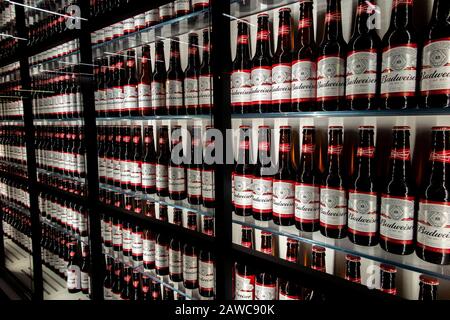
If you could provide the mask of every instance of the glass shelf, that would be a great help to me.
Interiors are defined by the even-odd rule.
[[[35,125],[43,125],[50,122],[51,123],[56,123],[73,122],[77,122],[81,125],[84,124],[84,119],[82,118],[69,118],[65,119],[35,119],[33,120]]]
[[[4,124],[5,125],[22,125],[24,124],[24,120],[23,119],[9,120],[4,119],[0,119],[0,123]]]
[[[294,226],[280,226],[273,223],[273,221],[257,221],[251,217],[241,217],[233,213],[233,223],[234,223],[270,232],[277,235],[284,236],[297,240],[303,243],[322,246],[342,252],[358,256],[382,263],[384,263],[408,270],[425,274],[443,279],[450,280],[450,265],[444,266],[429,263],[416,256],[415,253],[406,256],[392,254],[385,251],[379,246],[367,247],[354,244],[348,238],[340,239],[333,239],[323,236],[320,231],[312,232],[301,232]]]
[[[20,212],[25,215],[30,216],[30,213],[29,208],[27,208],[21,205],[18,205],[9,201],[5,199],[1,199],[0,197],[0,203],[3,203],[12,208]]]
[[[230,9],[230,14],[231,18],[240,18],[240,19],[257,14],[275,9],[280,7],[287,6],[298,3],[298,0],[231,0]]]
[[[200,11],[192,13],[160,23],[156,25],[142,29],[138,31],[100,43],[91,45],[94,52],[94,58],[98,58],[102,56],[107,52],[111,53],[115,53],[123,50],[136,48],[149,43],[155,42],[156,40],[169,38],[208,28],[210,24],[209,17],[209,9],[205,9]]]
[[[120,188],[101,183],[100,184],[100,188],[127,195],[130,195],[141,199],[148,200],[171,207],[183,210],[187,210],[204,216],[208,216],[215,217],[214,208],[206,208],[201,205],[193,205],[188,203],[187,199],[183,200],[172,200],[167,197],[160,197],[155,194],[145,194],[141,192],[137,192],[129,190],[124,190]]]
[[[137,121],[158,120],[162,121],[163,120],[211,120],[213,116],[211,115],[178,115],[180,116],[174,115],[162,115],[160,116],[132,116],[110,117],[102,117],[104,118],[97,117],[96,120],[97,122],[104,121],[119,121],[126,120]]]
[[[26,164],[25,165],[23,164],[13,163],[15,162],[1,161],[0,159],[0,164],[12,167],[20,168],[22,170],[26,170],[24,171],[28,170],[28,168]]]
[[[41,223],[46,225],[54,229],[72,237],[76,239],[86,245],[89,245],[89,237],[87,236],[80,236],[79,234],[75,233],[60,225],[45,218],[41,217],[40,221],[42,222]]]
[[[61,179],[65,179],[74,181],[85,184],[85,178],[74,177],[62,174],[56,173],[42,169],[36,168],[38,174],[44,174],[48,176],[56,177]]]

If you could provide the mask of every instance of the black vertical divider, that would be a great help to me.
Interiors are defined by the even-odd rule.
[[[3,213],[4,212],[0,211],[0,269],[5,267],[5,252],[4,241],[3,222]]]
[[[80,85],[83,99],[84,115],[85,140],[87,161],[87,200],[89,216],[89,229],[92,276],[91,277],[92,300],[103,300],[103,265],[102,254],[101,231],[101,217],[96,205],[98,200],[99,191],[98,170],[97,145],[97,135],[94,92],[94,78],[91,39],[89,25],[89,21],[82,20],[79,42],[80,50]],[[89,0],[80,0],[81,17],[89,17]]]
[[[221,0],[211,0],[211,23],[212,27],[211,38],[211,52],[214,94],[213,98],[214,112],[214,127],[222,132],[224,142],[223,146],[218,146],[223,148],[223,154],[225,158],[226,152],[226,146],[229,141],[226,141],[226,130],[231,127],[230,100],[230,88],[229,73],[227,69],[231,60],[230,45],[230,20],[223,14],[229,14],[230,8],[230,2]],[[231,234],[232,230],[231,203],[231,165],[227,164],[225,159],[223,159],[223,165],[216,166],[215,181],[216,205],[215,212],[215,222],[216,248],[215,252],[216,264],[216,296],[218,300],[232,299],[232,269],[233,264],[231,246],[232,241]]]
[[[36,162],[34,141],[35,130],[33,120],[33,115],[31,93],[31,82],[28,55],[22,54],[20,60],[20,73],[22,88],[26,96],[23,99],[23,105],[25,133],[27,159],[28,181],[30,200],[31,229],[32,237],[32,241],[33,281],[33,293],[32,300],[43,300],[43,280],[40,241],[41,243],[41,228],[38,203],[38,190],[37,181]],[[27,34],[26,30],[24,8],[23,6],[15,6],[16,18],[16,25],[18,37],[27,38]],[[19,51],[23,52],[27,52],[26,41],[20,41]],[[23,0],[18,0],[17,3],[23,3]]]

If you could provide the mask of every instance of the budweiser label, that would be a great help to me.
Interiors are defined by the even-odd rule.
[[[151,85],[150,85],[142,83],[138,85],[138,102],[139,108],[151,108],[152,104],[151,97]]]
[[[442,253],[450,253],[450,205],[447,203],[428,202],[425,200],[420,202],[419,207],[417,233],[417,242],[419,246],[431,251]]]
[[[202,199],[210,201],[214,201],[215,197],[214,173],[214,171],[206,170],[202,170]]]
[[[380,237],[384,239],[403,244],[413,244],[414,222],[414,198],[392,198],[383,196],[381,202]]]
[[[169,250],[169,270],[170,274],[182,274],[183,270],[183,261],[181,251],[175,250]]]
[[[214,289],[214,263],[211,261],[204,261],[200,260],[199,263],[199,286],[201,289],[206,290],[213,291]]]
[[[342,229],[347,223],[347,204],[346,191],[344,190],[330,189],[325,187],[321,188],[320,195],[320,225],[329,228]]]
[[[291,99],[291,73],[292,73],[290,64],[280,64],[272,66],[272,101],[276,103],[290,103]]]
[[[398,46],[383,52],[383,57],[381,87],[381,92],[382,96],[400,95],[414,96],[416,88],[416,74],[417,52],[417,48],[410,46]]]
[[[251,73],[252,85],[252,101],[255,103],[265,103],[270,104],[272,99],[272,88],[271,71],[270,67],[262,67],[260,68],[256,68],[252,69]]]
[[[348,228],[349,232],[358,235],[368,236],[372,236],[376,235],[377,231],[377,198],[376,194],[361,193],[353,192],[349,192],[348,209]]]
[[[211,107],[212,103],[212,88],[213,90],[212,77],[209,75],[200,75],[199,80],[199,102],[200,106],[207,107]]]
[[[421,90],[423,93],[436,94],[450,94],[450,38],[448,39],[443,39],[432,41],[424,46],[423,53],[423,58],[421,80]]]
[[[183,267],[184,265],[183,272],[183,277],[185,281],[188,281],[193,282],[197,281],[198,268],[197,263],[197,256],[184,255],[183,258]]]
[[[450,163],[450,150],[446,150],[442,151],[432,151],[430,155],[430,160],[433,161],[444,163]]]
[[[265,285],[258,282],[256,282],[255,289],[255,300],[275,300],[276,298],[276,284]]]
[[[235,207],[240,208],[252,208],[252,201],[253,197],[252,190],[252,176],[248,176],[237,174],[235,174],[235,180],[234,201]]]
[[[316,84],[317,76],[317,67],[316,63],[308,60],[301,60],[299,61],[294,61],[292,69],[292,101],[295,102],[311,101],[315,100],[317,92]]]
[[[168,188],[168,167],[164,165],[158,164],[157,163],[156,170],[156,186],[157,190],[163,190]]]
[[[155,164],[146,163],[142,163],[142,187],[152,187],[156,185],[156,168]]]
[[[201,197],[202,186],[201,175],[201,169],[187,169],[187,175],[188,179],[187,188],[188,195],[191,197]]]
[[[286,218],[294,218],[294,197],[295,189],[293,181],[289,181],[273,180],[273,215],[277,217]]]
[[[169,267],[169,263],[168,250],[167,246],[165,245],[156,244],[155,249],[155,265],[156,269],[160,269]]]
[[[315,186],[307,185],[299,183],[296,183],[295,188],[295,217],[296,221],[308,223],[314,223],[319,221],[320,207],[320,191],[319,187]]]
[[[346,90],[346,97],[370,97],[375,96],[377,83],[377,55],[375,51],[354,51],[348,55],[347,60]]]
[[[168,170],[169,170],[169,192],[181,192],[185,191],[185,172],[183,167],[176,167],[170,166]]]
[[[81,287],[80,270],[79,266],[73,265],[72,265],[68,267],[67,272],[67,288],[71,290],[76,289],[80,289]]]
[[[238,273],[236,273],[235,282],[235,300],[253,300],[254,291],[255,287],[255,276],[242,276]]]
[[[155,262],[155,243],[153,240],[145,239],[143,241],[143,259],[144,263],[151,264]]]
[[[174,80],[167,80],[167,84],[166,89],[167,87],[166,103],[167,107],[176,107],[178,108],[183,106],[183,83],[182,81]]]
[[[272,186],[272,178],[254,178],[252,183],[253,187],[252,207],[254,212],[264,212],[268,213],[272,212],[272,195],[273,191]]]
[[[318,76],[317,85],[317,98],[325,100],[343,96],[345,92],[345,60],[339,57],[325,57],[320,59],[318,63],[318,68],[317,72]]]
[[[236,71],[232,73],[231,78],[231,103],[233,106],[242,104],[246,105],[250,105],[252,100],[252,91],[251,74],[250,70],[239,70],[241,71]]]
[[[165,87],[163,83],[153,81],[151,85],[151,102],[152,108],[156,109],[156,108],[160,107],[164,107],[166,102],[166,98]]]
[[[198,82],[198,78],[187,78],[184,80],[185,96],[185,104],[187,108],[194,108],[198,106],[199,102]]]

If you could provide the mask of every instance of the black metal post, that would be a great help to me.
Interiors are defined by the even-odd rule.
[[[3,211],[0,210],[0,269],[5,267],[5,254],[4,241],[3,222]]]

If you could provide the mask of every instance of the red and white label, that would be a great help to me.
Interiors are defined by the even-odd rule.
[[[376,236],[378,227],[377,216],[377,197],[376,193],[360,193],[356,191],[349,191],[348,210],[348,231],[353,234],[357,235],[366,236]]]
[[[417,245],[426,250],[438,253],[450,254],[450,202],[434,202],[425,200],[421,200],[419,204],[418,222],[417,229]]]
[[[169,178],[169,183],[168,187],[170,193],[176,193],[185,192],[186,190],[186,186],[185,184],[186,180],[184,167],[178,167],[170,166],[168,170]]]
[[[68,267],[67,272],[67,287],[69,290],[80,289],[81,289],[80,267],[75,265],[72,265]]]
[[[318,62],[317,79],[317,96],[318,100],[329,100],[344,96],[345,92],[345,60],[340,57],[329,57],[325,56],[319,58]]]
[[[322,187],[320,191],[320,225],[323,227],[333,229],[341,229],[346,226],[347,222],[347,198],[345,190]]]
[[[243,175],[235,173],[235,177],[234,202],[236,208],[244,209],[248,209],[252,208],[252,200],[253,196],[252,185],[252,180],[253,176],[249,175]]]
[[[258,67],[251,70],[252,90],[252,102],[255,104],[270,104],[272,99],[272,90],[271,67]]]
[[[414,43],[410,45],[400,46],[392,48],[388,48],[384,50],[382,59],[383,61],[382,67],[381,90],[382,97],[399,96],[414,96],[416,89],[416,76],[417,68],[416,70],[417,58],[417,47]]]
[[[291,79],[292,69],[290,63],[285,63],[283,64],[277,64],[272,66],[272,103],[276,104],[281,103],[291,103]]]
[[[270,284],[263,284],[256,281],[255,290],[255,300],[275,300],[276,298],[276,283]]]
[[[430,161],[440,162],[445,163],[450,163],[450,150],[445,150],[441,151],[432,151],[430,154]]]
[[[423,94],[450,94],[450,38],[440,39],[431,41],[425,45],[423,50],[421,82],[421,90]]]
[[[174,4],[175,13],[182,13],[189,12],[190,6],[189,0],[176,0]]]
[[[142,232],[133,232],[132,235],[133,242],[132,245],[132,254],[134,257],[138,257],[142,258],[143,256],[143,247]]]
[[[164,83],[158,82],[153,81],[151,85],[151,105],[153,109],[161,108],[166,106],[166,88]]]
[[[215,199],[215,192],[214,175],[214,171],[210,170],[202,170],[202,198],[207,201],[214,201]]]
[[[141,82],[138,86],[138,104],[139,108],[144,109],[149,109],[152,107],[151,94],[151,85],[142,83]]]
[[[159,7],[159,15],[161,20],[165,19],[170,18],[173,16],[173,3],[170,3]]]
[[[202,184],[201,169],[197,168],[188,168],[187,171],[188,182],[187,185],[187,192],[189,197],[194,197],[199,198],[201,197],[202,189]]]
[[[153,163],[142,163],[142,169],[141,167],[142,173],[142,187],[144,188],[155,187],[156,185],[156,165]]]
[[[122,242],[123,244],[123,250],[124,254],[127,253],[131,254],[132,250],[132,240],[131,229],[127,228],[125,228],[124,227],[122,236],[123,236]]]
[[[200,260],[199,263],[199,286],[202,290],[213,291],[214,291],[215,284],[214,281],[215,281],[214,276],[214,265],[213,261],[204,261]]]
[[[212,101],[213,91],[213,86],[212,79],[211,75],[200,75],[199,80],[199,105],[203,108],[211,108],[213,103]]]
[[[251,105],[252,99],[252,92],[251,71],[249,70],[239,70],[233,72],[231,76],[231,106],[247,105],[245,106]]]
[[[161,190],[166,190],[168,187],[168,168],[166,165],[158,164],[156,166],[156,189],[160,191]]]
[[[255,276],[253,275],[247,276],[243,276],[236,272],[235,277],[235,300],[254,300],[255,282]]]
[[[353,51],[348,54],[347,59],[346,89],[346,94],[347,98],[370,98],[376,96],[377,82],[377,63],[378,65],[377,53],[375,49],[368,51]]]
[[[292,71],[292,98],[292,102],[304,102],[315,101],[317,93],[317,64],[309,60],[299,60],[293,62]]]
[[[147,26],[155,24],[159,22],[159,13],[158,9],[152,9],[154,10],[150,10],[145,13],[145,23]]]
[[[167,91],[166,100],[166,106],[169,107],[174,107],[179,108],[183,107],[183,82],[178,80],[167,80],[167,84],[166,87]]]
[[[198,281],[198,270],[197,257],[198,256],[194,255],[193,256],[184,254],[183,257],[183,277],[184,281],[190,282],[194,283]]]
[[[319,222],[320,214],[320,189],[318,186],[300,183],[296,183],[295,188],[295,220],[302,223],[315,223]]]
[[[166,245],[162,245],[157,243],[155,247],[155,266],[157,270],[167,268],[169,267],[169,263],[168,246]]]
[[[294,181],[275,180],[274,178],[273,183],[273,214],[275,217],[286,218],[294,218],[294,205],[295,201],[294,198],[295,194],[295,190]]]
[[[198,78],[187,78],[184,80],[185,100],[185,106],[190,109],[194,109],[198,107],[199,101]]]
[[[133,161],[128,163],[129,167],[129,172],[130,176],[129,181],[131,185],[136,186],[141,185],[141,164],[138,162]]]
[[[413,244],[414,228],[414,197],[391,197],[387,195],[383,195],[381,201],[380,235],[381,239],[400,244]]]
[[[172,275],[181,275],[183,271],[183,263],[182,254],[180,250],[174,250],[170,249],[169,252],[169,273]]]
[[[357,157],[372,158],[374,158],[375,154],[375,147],[371,146],[372,147],[358,147],[357,152]]]
[[[252,184],[253,193],[252,200],[252,208],[253,212],[268,213],[272,212],[272,204],[273,190],[272,185],[273,179],[271,178],[258,177],[253,179]]]
[[[155,240],[145,239],[143,241],[143,260],[145,264],[153,264],[155,261]]]
[[[410,149],[402,148],[398,148],[400,149],[393,149],[391,150],[390,159],[400,160],[407,161],[411,159],[411,154]]]

